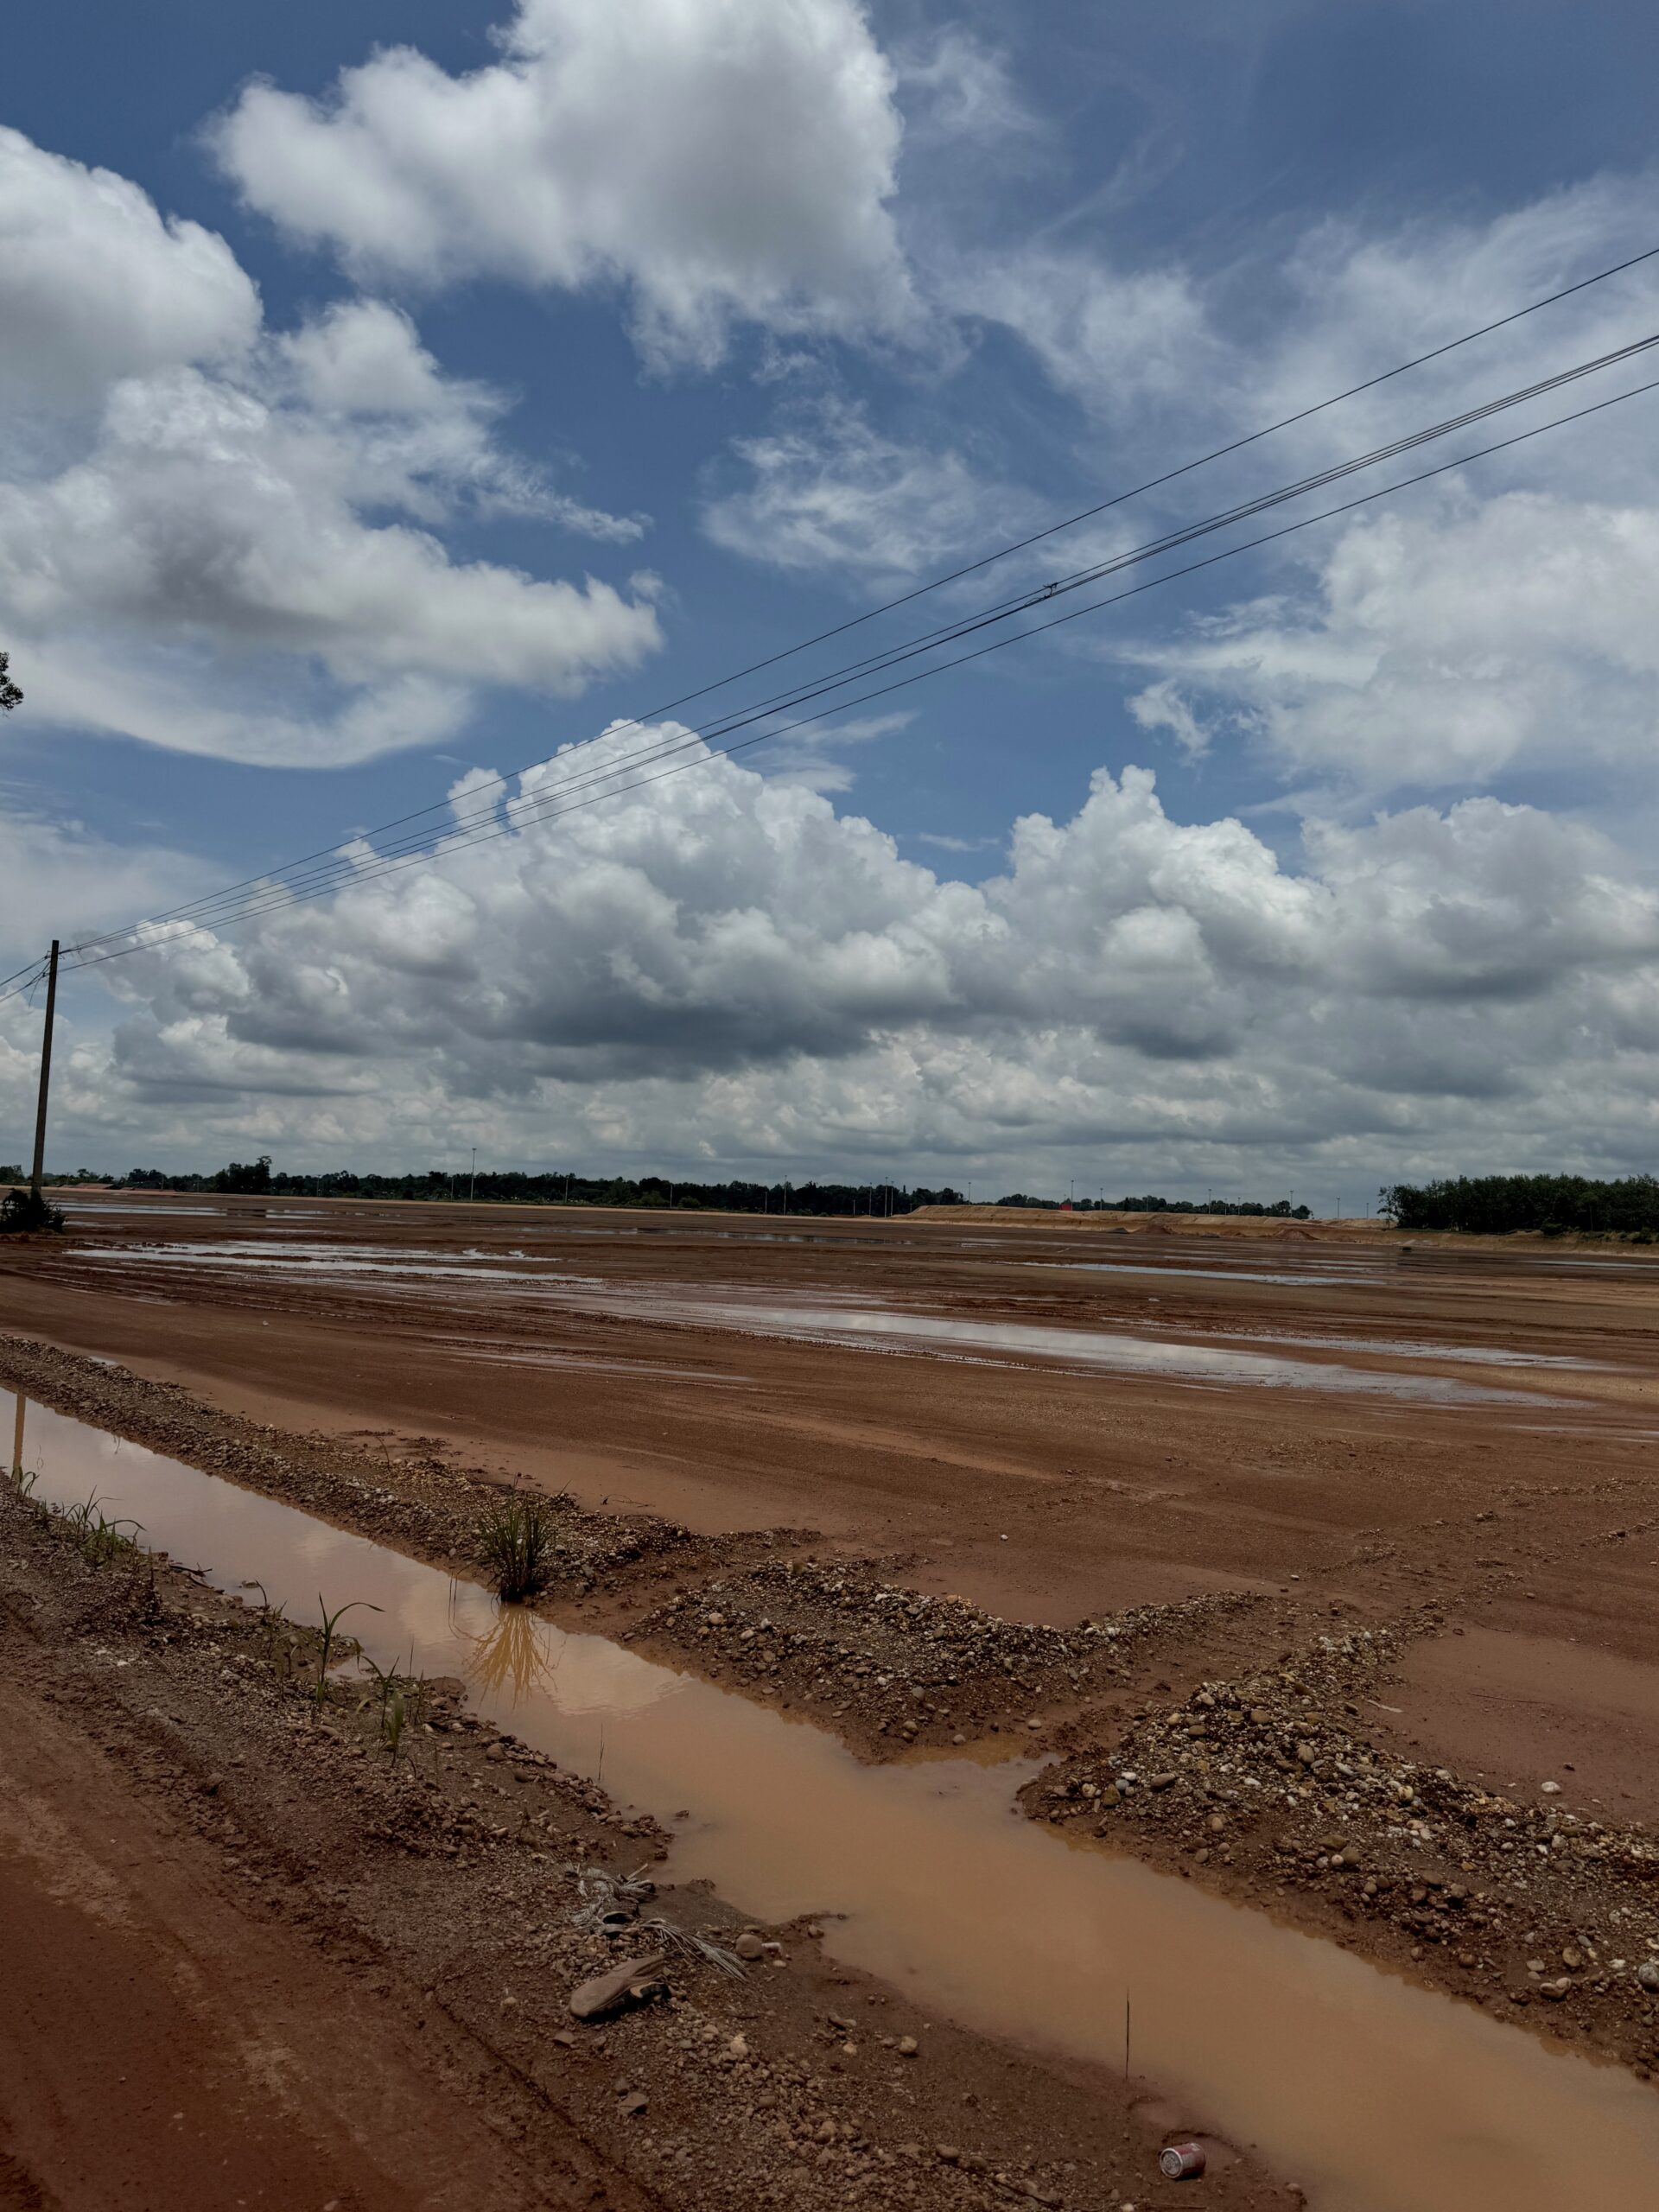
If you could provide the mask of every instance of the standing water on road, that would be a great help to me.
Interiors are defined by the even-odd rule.
[[[813,1726],[654,1662],[611,1642],[496,1604],[486,1592],[314,1517],[64,1417],[31,1408],[16,1455],[45,1502],[73,1504],[95,1491],[104,1510],[142,1522],[142,1542],[195,1565],[229,1591],[257,1579],[296,1620],[357,1599],[380,1605],[362,1640],[378,1662],[469,1679],[475,1707],[577,1773],[602,1776],[611,1796],[666,1819],[687,1808],[665,1877],[709,1879],[732,1904],[761,1920],[824,1915],[828,1948],[968,2025],[1085,2063],[1121,2063],[1125,1998],[1133,1999],[1136,2070],[1180,2097],[1201,2123],[1259,2153],[1329,2212],[1651,2212],[1659,2161],[1659,2098],[1623,2070],[1547,2049],[1518,2030],[1099,1847],[1071,1844],[1020,1816],[1012,1796],[1032,1766],[938,1760],[869,1767]],[[0,1392],[1,1434],[22,1408]]]

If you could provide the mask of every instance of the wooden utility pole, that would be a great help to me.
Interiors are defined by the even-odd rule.
[[[49,1090],[49,1084],[60,948],[59,940],[54,939],[51,945],[48,974],[48,988],[41,1050],[37,1118],[30,1187],[36,1200],[41,1198]]]

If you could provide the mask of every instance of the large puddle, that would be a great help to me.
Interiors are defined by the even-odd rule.
[[[55,1201],[66,1214],[127,1217],[176,1216],[197,1218],[226,1217],[226,1209],[220,1206],[159,1203],[124,1203],[63,1198]]]
[[[1459,1345],[1430,1341],[1338,1335],[1294,1335],[1271,1332],[1239,1332],[1218,1331],[1212,1333],[1218,1338],[1236,1337],[1240,1341],[1281,1344],[1306,1349],[1356,1351],[1377,1357],[1420,1358],[1507,1368],[1586,1372],[1604,1364],[1573,1356],[1537,1353],[1500,1347]]]
[[[1299,1359],[1272,1352],[1153,1338],[1131,1332],[950,1317],[874,1304],[850,1295],[834,1302],[792,1302],[747,1294],[739,1284],[690,1291],[667,1284],[621,1284],[564,1272],[555,1263],[471,1249],[442,1255],[398,1246],[320,1243],[283,1245],[251,1237],[199,1245],[162,1242],[134,1248],[142,1261],[164,1268],[309,1281],[395,1286],[401,1297],[479,1309],[508,1294],[537,1304],[641,1320],[957,1359],[1011,1358],[1200,1386],[1277,1388],[1452,1405],[1535,1407],[1556,1402],[1531,1393],[1408,1370]],[[1391,1343],[1356,1346],[1381,1357],[1418,1355],[1458,1360],[1457,1351]],[[125,1265],[133,1255],[118,1249],[91,1250],[84,1257],[96,1264]]]
[[[1241,1266],[1205,1267],[1175,1262],[1139,1262],[1074,1259],[1046,1260],[1031,1263],[1053,1271],[1152,1275],[1203,1281],[1261,1282],[1275,1285],[1323,1287],[1392,1284],[1397,1277],[1382,1273],[1377,1262],[1368,1256],[1354,1261],[1334,1260],[1312,1271],[1270,1271]]]
[[[1098,1847],[1071,1844],[1017,1815],[1011,1798],[1030,1766],[934,1760],[868,1768],[810,1724],[701,1682],[592,1635],[568,1633],[360,1537],[67,1419],[31,1407],[18,1456],[37,1475],[36,1496],[70,1503],[90,1494],[143,1523],[143,1541],[202,1568],[225,1589],[257,1579],[297,1619],[359,1598],[383,1609],[351,1617],[373,1656],[430,1674],[466,1675],[477,1707],[618,1797],[678,1825],[669,1877],[706,1877],[738,1908],[760,1918],[823,1914],[835,1954],[906,1987],[926,2012],[1097,2065],[1121,2065],[1125,1998],[1133,2000],[1135,2070],[1179,2099],[1187,2120],[1250,2145],[1328,2212],[1651,2212],[1659,2164],[1659,2099],[1624,2071],[1546,2049],[1520,2031]],[[15,1401],[0,1392],[0,1435],[11,1427]]]
[[[1003,1321],[986,1322],[878,1308],[753,1307],[688,1301],[683,1317],[774,1334],[872,1344],[903,1340],[908,1348],[939,1344],[976,1351],[995,1351],[1126,1374],[1217,1384],[1332,1391],[1447,1403],[1538,1405],[1537,1395],[1426,1375],[1297,1360],[1272,1354],[1147,1338],[1124,1332],[1102,1332]]]

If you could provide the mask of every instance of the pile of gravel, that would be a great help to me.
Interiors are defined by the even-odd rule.
[[[1254,1602],[1236,1592],[1210,1595],[1172,1605],[1140,1607],[1067,1629],[1001,1621],[957,1597],[936,1597],[883,1581],[867,1566],[809,1560],[764,1562],[677,1596],[632,1629],[631,1638],[662,1640],[693,1655],[702,1672],[842,1718],[854,1717],[873,1734],[908,1742],[948,1743],[1034,1717],[1036,1707],[1071,1709],[1129,1677],[1132,1656],[1154,1637],[1183,1637],[1202,1620]]]

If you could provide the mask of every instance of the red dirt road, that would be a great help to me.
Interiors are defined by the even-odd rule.
[[[444,2087],[433,2063],[442,2024],[418,2027],[365,1989],[362,1978],[328,1964],[289,1926],[250,1913],[211,1847],[139,1796],[26,1686],[8,1679],[0,1696],[0,2205],[111,2212],[232,2212],[238,2207],[340,2212],[492,2212],[592,2200],[548,2196],[527,2180],[480,2113]]]

